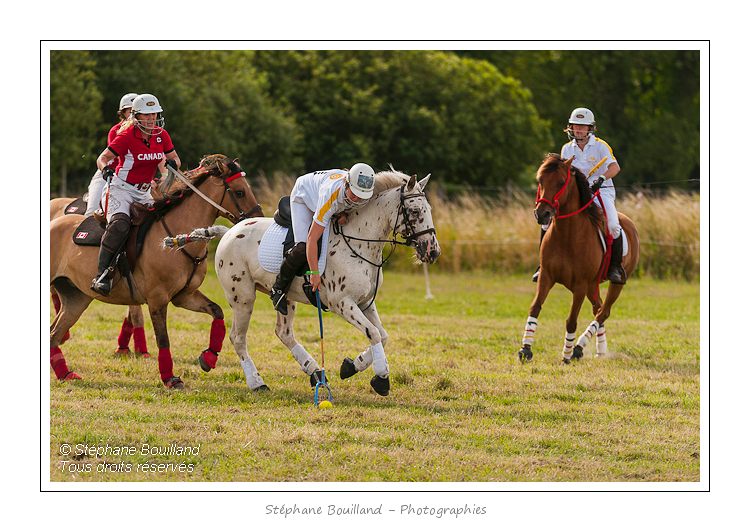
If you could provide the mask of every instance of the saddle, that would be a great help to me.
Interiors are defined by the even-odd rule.
[[[273,218],[276,224],[283,228],[288,228],[283,244],[283,255],[286,255],[289,250],[295,245],[295,237],[292,225],[290,196],[283,196],[279,201],[277,211],[274,213]],[[313,306],[317,306],[317,299],[306,272],[310,270],[309,264],[306,261],[295,273],[296,276],[303,277],[303,289],[310,302]],[[318,259],[320,259],[322,248],[323,235],[318,241]],[[328,309],[325,305],[321,304],[322,310],[327,311]]]
[[[148,210],[148,206],[140,203],[132,203],[131,208],[131,229],[122,249],[114,261],[123,277],[130,281],[130,274],[135,268],[137,258],[141,253],[146,234],[156,220],[154,213]],[[89,216],[83,220],[74,233],[73,241],[76,245],[100,247],[107,224],[101,222],[94,216]],[[131,287],[131,298],[133,296]]]

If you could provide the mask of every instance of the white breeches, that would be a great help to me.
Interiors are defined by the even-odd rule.
[[[291,201],[290,206],[291,210],[292,226],[295,238],[295,243],[306,242],[313,219],[314,213],[303,203],[295,202]]]
[[[615,239],[619,237],[621,232],[621,228],[617,211],[615,205],[615,194],[614,189],[604,188],[600,190],[600,196],[595,201],[601,208],[602,204],[606,213],[608,229],[613,238]]]
[[[154,203],[149,186],[142,191],[137,189],[136,187],[116,177],[110,182],[107,212],[107,222],[109,223],[113,215],[117,213],[124,213],[130,215],[130,207],[132,203],[137,202],[149,205]],[[104,203],[106,196],[106,186],[102,193],[102,202]]]
[[[97,170],[92,178],[88,188],[88,193],[87,208],[85,212],[85,216],[91,215],[99,207],[99,203],[102,195],[102,191],[107,183],[102,176],[101,170]]]

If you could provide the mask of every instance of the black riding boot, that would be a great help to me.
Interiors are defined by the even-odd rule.
[[[620,236],[613,241],[611,249],[611,255],[609,267],[606,278],[615,284],[626,284],[627,274],[622,266],[623,244],[623,238],[621,233]]]
[[[130,219],[127,215],[119,213],[113,216],[112,220],[107,226],[100,248],[98,262],[98,272],[97,277],[92,280],[91,289],[96,292],[104,296],[109,296],[112,289],[112,282],[114,275],[114,264],[116,256],[127,238],[130,230]]]
[[[286,294],[300,268],[307,263],[306,252],[306,243],[298,242],[290,249],[285,256],[270,295],[274,308],[283,315],[287,315],[287,303]]]
[[[532,282],[537,282],[540,272],[540,266],[538,266],[535,272],[532,277]],[[540,247],[541,247],[541,243],[546,233],[545,229],[541,229],[540,243]]]

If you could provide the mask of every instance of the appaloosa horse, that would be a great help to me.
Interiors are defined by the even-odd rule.
[[[530,361],[533,355],[531,349],[542,306],[554,283],[560,283],[573,293],[573,302],[566,323],[566,332],[563,353],[563,362],[583,358],[583,349],[593,337],[597,337],[597,357],[607,353],[607,345],[604,324],[624,285],[610,283],[603,305],[599,292],[599,284],[605,280],[609,257],[603,242],[611,241],[607,234],[606,218],[601,208],[594,202],[585,175],[572,165],[573,159],[563,160],[558,154],[549,154],[537,172],[538,190],[534,214],[539,225],[551,224],[540,246],[540,270],[535,297],[530,308],[523,336],[522,347],[518,353],[521,362]],[[636,268],[640,253],[640,242],[638,232],[632,221],[622,213],[618,213],[621,227],[627,239],[628,249],[622,264],[629,278]],[[578,315],[585,297],[592,302],[595,319],[577,341],[575,336]]]
[[[384,348],[388,337],[377,311],[374,299],[383,282],[382,268],[384,248],[391,233],[403,236],[405,243],[415,249],[417,258],[424,263],[433,264],[441,254],[431,215],[431,208],[424,193],[429,176],[420,181],[396,171],[376,173],[374,194],[367,205],[351,212],[347,224],[329,232],[325,266],[321,274],[320,301],[363,333],[370,344],[356,359],[344,358],[339,376],[345,379],[372,366],[375,374],[369,383],[379,395],[388,395],[390,389],[389,370]],[[276,273],[264,269],[259,260],[259,244],[274,222],[272,218],[242,222],[225,233],[217,248],[214,267],[234,315],[229,336],[239,357],[249,390],[268,389],[247,350],[247,331],[252,314],[257,290],[267,294],[275,281]],[[293,325],[297,302],[312,304],[303,287],[303,279],[297,276],[287,295],[289,303],[287,316],[277,313],[275,333],[314,384],[319,378],[320,368],[316,360],[295,339]]]
[[[193,175],[186,186],[168,194],[149,209],[158,217],[144,239],[142,250],[129,281],[116,273],[113,289],[109,296],[104,297],[92,291],[89,285],[97,272],[98,247],[92,246],[78,246],[73,241],[74,233],[84,216],[68,215],[53,220],[50,225],[50,282],[60,297],[61,308],[50,328],[50,362],[57,378],[61,380],[79,379],[78,375],[69,370],[59,345],[61,339],[94,299],[107,303],[120,305],[147,304],[159,349],[158,364],[162,382],[169,388],[184,388],[182,380],[174,375],[167,328],[167,309],[170,302],[179,307],[211,315],[213,319],[209,347],[203,354],[208,363],[215,361],[225,336],[223,310],[198,290],[207,272],[207,245],[201,242],[188,244],[180,253],[163,249],[163,238],[213,223],[220,214],[236,223],[252,216],[262,216],[262,211],[236,161],[221,156]],[[135,295],[131,299],[131,287]]]

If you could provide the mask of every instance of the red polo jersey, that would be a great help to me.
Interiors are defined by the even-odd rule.
[[[132,184],[146,183],[151,181],[160,162],[164,159],[164,155],[175,150],[170,137],[166,130],[162,130],[159,135],[151,135],[149,142],[145,141],[138,127],[134,126],[119,134],[109,143],[108,148],[119,157],[120,161],[116,169],[116,173],[118,177]]]
[[[118,130],[122,126],[122,122],[119,122],[110,129],[107,137],[107,141],[108,145],[112,142],[117,135]],[[121,157],[118,156],[107,164],[115,170],[121,161]]]

